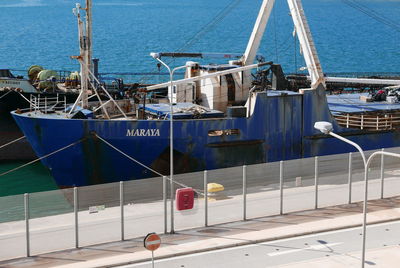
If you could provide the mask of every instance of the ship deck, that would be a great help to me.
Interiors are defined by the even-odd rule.
[[[357,94],[347,94],[331,95],[327,95],[327,99],[329,108],[333,114],[354,113],[370,112],[387,111],[387,112],[396,110],[400,110],[400,103],[390,103],[386,101],[374,102],[367,102],[360,99],[361,96],[368,96],[368,93],[361,93]]]

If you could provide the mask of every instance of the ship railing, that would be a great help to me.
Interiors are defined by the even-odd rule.
[[[33,111],[40,111],[44,113],[49,113],[58,110],[66,110],[67,104],[66,97],[65,95],[61,96],[58,93],[56,96],[52,97],[42,96],[40,94],[36,96],[32,95],[30,97],[30,110]]]
[[[376,131],[385,130],[390,130],[396,128],[396,126],[400,125],[400,113],[384,114],[375,115],[361,114],[351,114],[347,113],[347,114],[334,115],[335,119],[336,119],[340,126],[347,128],[352,128],[372,130],[378,130]]]

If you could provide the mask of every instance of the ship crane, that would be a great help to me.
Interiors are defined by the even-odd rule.
[[[324,75],[322,69],[315,46],[310,30],[309,26],[306,19],[302,5],[300,0],[287,0],[288,3],[292,19],[295,27],[295,31],[298,37],[299,41],[303,54],[307,69],[309,73],[311,81],[311,89],[315,89],[321,84],[326,88]]]
[[[241,60],[242,65],[248,65],[253,64],[255,59],[264,33],[272,10],[274,5],[275,0],[264,0],[261,7],[252,32],[245,52]]]
[[[302,5],[300,0],[287,0],[292,18],[294,23],[296,35],[297,34],[306,64],[306,68],[309,73],[308,79],[311,81],[311,89],[316,89],[322,83],[326,89],[326,82],[371,85],[400,85],[400,80],[390,79],[353,78],[341,77],[325,77],[323,73],[322,69],[315,46],[303,9]]]
[[[288,0],[288,4],[295,28],[300,44],[310,77],[311,81],[311,88],[314,89],[321,83],[325,86],[325,81],[320,62],[316,50],[311,34],[300,0]],[[269,18],[275,2],[275,0],[264,0],[261,7],[245,52],[241,60],[242,65],[248,65],[253,63],[260,45],[261,40],[265,31]],[[248,71],[244,79],[249,79],[250,73]]]

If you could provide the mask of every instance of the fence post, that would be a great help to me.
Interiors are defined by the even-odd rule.
[[[29,195],[30,194],[26,193],[24,195],[24,205],[25,219],[26,237],[26,256],[29,257],[30,257],[30,240],[29,223],[29,216],[30,218],[29,211]]]
[[[76,187],[73,188],[74,198],[74,211],[75,229],[75,248],[79,248],[79,237],[78,220],[78,188]]]
[[[381,178],[381,199],[383,199],[384,193],[384,155],[381,155],[381,168],[380,172]],[[382,149],[382,153],[384,151],[383,147]]]
[[[351,204],[352,200],[352,152],[349,153],[348,168],[348,204]]]
[[[208,225],[208,183],[207,170],[204,170],[204,197],[205,215],[205,227],[209,226]]]
[[[163,194],[164,212],[164,234],[167,234],[168,230],[167,232],[167,177],[165,176],[163,176]]]
[[[318,174],[319,176],[318,171],[318,156],[316,156],[315,159],[315,209],[319,208],[318,207]]]
[[[170,234],[174,234],[175,233],[174,228],[174,197],[175,199],[174,192],[174,187],[173,176],[170,176],[170,210],[171,215],[170,222]]]
[[[243,165],[243,219],[245,222],[246,218],[246,204],[247,188],[247,178],[246,169],[246,165]]]
[[[280,215],[284,214],[283,213],[283,167],[284,161],[280,161]]]
[[[121,225],[121,240],[124,241],[124,185],[123,181],[120,181],[120,207]]]

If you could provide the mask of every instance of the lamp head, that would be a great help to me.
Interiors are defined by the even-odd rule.
[[[159,53],[152,52],[151,51],[150,56],[155,59],[159,59],[160,57]]]
[[[320,122],[315,122],[314,127],[316,129],[320,131],[325,134],[329,134],[332,130],[333,128],[331,123],[330,122],[322,121],[318,121]]]

